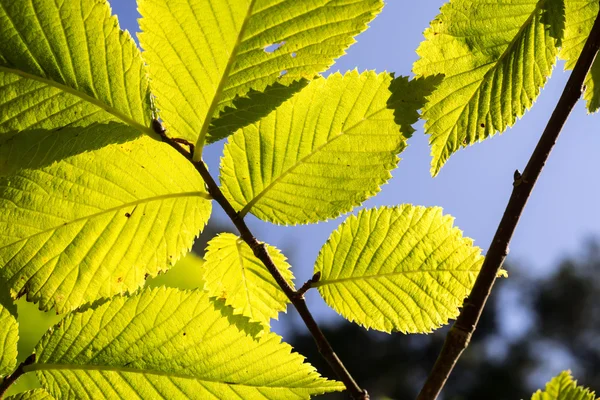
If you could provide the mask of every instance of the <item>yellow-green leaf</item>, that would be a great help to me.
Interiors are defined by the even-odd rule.
[[[539,390],[532,395],[532,400],[596,400],[595,393],[581,386],[577,386],[577,381],[573,380],[570,371],[564,371],[549,382],[548,382],[544,391]]]
[[[566,3],[566,23],[565,36],[559,56],[566,61],[565,66],[565,70],[573,69],[588,37],[599,10],[599,3],[594,0],[568,0]],[[585,90],[583,96],[587,103],[588,112],[592,113],[600,110],[600,58],[597,57],[585,81]]]
[[[398,207],[363,210],[356,216],[351,216],[334,232],[321,250],[315,265],[315,272],[321,272],[321,278],[315,285],[326,302],[344,317],[365,327],[387,332],[398,331],[413,333],[429,332],[439,327],[458,315],[458,309],[472,288],[483,261],[479,248],[473,246],[471,239],[463,237],[461,231],[453,225],[453,218],[443,214],[439,207],[428,208],[403,205]]]
[[[29,128],[40,128],[51,129],[67,125],[84,126],[91,122],[107,122],[111,120],[119,120],[144,131],[149,131],[148,126],[152,115],[148,79],[140,52],[128,32],[120,30],[117,18],[111,15],[110,7],[105,0],[48,0],[26,1],[0,0],[0,136]]]
[[[205,399],[209,398],[224,399],[238,398],[249,399],[307,399],[312,395],[345,389],[341,383],[324,379],[309,365],[275,334],[267,333],[259,339],[252,338],[230,323],[201,290],[185,291],[168,288],[158,288],[144,291],[131,297],[117,297],[101,305],[72,313],[42,338],[36,349],[37,358],[35,363],[27,367],[27,371],[36,371],[44,388],[58,400],[65,399]]]
[[[90,139],[91,151],[81,151],[58,161],[19,170],[0,180],[0,276],[8,281],[13,296],[25,294],[30,301],[40,302],[41,309],[55,308],[60,312],[72,309],[80,304],[138,288],[148,276],[152,276],[172,265],[187,252],[209,218],[211,207],[203,181],[190,163],[169,146],[144,135],[136,139],[95,149],[96,140]],[[102,125],[88,130],[95,135],[110,135],[119,140],[126,136],[136,137],[137,132],[126,124]],[[47,152],[49,159],[70,151],[70,135],[53,135],[53,151]],[[85,140],[79,140],[79,145],[85,144]]]
[[[444,80],[433,93],[423,111],[426,133],[430,135],[432,161],[431,173],[435,176],[451,155],[462,148],[483,140],[513,125],[532,105],[549,76],[556,61],[557,46],[562,31],[555,26],[564,24],[564,10],[561,6],[562,0],[483,0],[474,2],[469,0],[453,0],[442,7],[439,15],[425,32],[425,40],[417,50],[420,58],[414,65],[414,71],[418,76],[445,75]]]
[[[269,328],[271,318],[277,319],[278,312],[285,311],[289,300],[270,273],[259,259],[255,257],[250,247],[237,236],[229,233],[223,233],[211,240],[208,244],[205,259],[203,277],[206,283],[205,287],[210,295],[224,300],[226,304],[232,306],[234,311],[262,324]],[[284,278],[291,284],[294,278],[285,257],[278,249],[267,245],[267,251]]]
[[[304,89],[263,119],[237,132],[228,139],[221,164],[221,179],[224,193],[234,206],[244,215],[250,212],[261,219],[280,224],[295,224],[312,223],[336,217],[350,210],[378,192],[381,185],[388,181],[399,160],[398,155],[406,146],[406,136],[412,131],[410,125],[397,126],[393,105],[388,104],[391,94],[389,89],[393,77],[385,73],[366,72],[362,74],[352,71],[343,76],[338,73],[314,80]]]
[[[17,346],[19,338],[19,326],[17,320],[17,308],[10,296],[8,288],[4,281],[0,278],[0,378],[11,374],[16,367],[17,355]]]
[[[42,389],[34,389],[11,396],[8,397],[7,400],[55,400],[49,393]]]
[[[309,1],[287,0],[139,0],[139,9],[142,15],[140,39],[152,78],[152,88],[157,97],[157,104],[170,136],[197,142],[200,152],[207,135],[209,141],[219,138],[220,134],[213,138],[209,129],[212,118],[227,107],[234,107],[233,101],[239,96],[244,96],[252,90],[259,91],[276,82],[288,85],[302,78],[311,79],[318,73],[327,69],[354,41],[353,37],[360,33],[382,8],[383,0],[313,0]]]

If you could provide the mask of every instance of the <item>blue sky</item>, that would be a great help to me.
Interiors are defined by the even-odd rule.
[[[560,62],[536,104],[514,127],[503,134],[460,151],[452,157],[436,179],[429,175],[429,149],[421,121],[390,181],[379,195],[365,203],[366,207],[407,203],[429,206],[439,206],[456,218],[455,223],[486,252],[510,195],[514,169],[523,169],[559,97],[568,77]],[[598,180],[600,139],[599,114],[588,116],[581,101],[569,119],[531,198],[511,244],[509,258],[520,262],[519,266],[534,274],[543,274],[555,260],[566,254],[576,254],[587,237],[600,235],[600,187]],[[383,12],[371,23],[371,28],[359,36],[356,44],[333,66],[332,71],[344,71],[355,68],[361,70],[394,71],[398,75],[411,75],[412,64],[417,58],[415,51],[430,20],[434,18],[443,2],[431,0],[409,3],[397,0],[388,0]],[[259,238],[288,252],[294,263],[294,272],[301,282],[311,277],[313,263],[323,243],[345,217],[330,222],[298,227],[276,227],[251,217],[247,220]],[[112,0],[113,12],[119,15],[121,26],[134,34],[138,29],[135,0]],[[206,149],[206,159],[215,177],[223,144],[218,143]],[[331,312],[319,307],[320,320],[334,318]],[[316,293],[310,293],[309,303],[320,303]],[[215,217],[225,220],[224,214],[215,207]]]

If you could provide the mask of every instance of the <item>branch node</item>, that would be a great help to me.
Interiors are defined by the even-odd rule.
[[[312,285],[316,283],[320,280],[321,276],[321,272],[319,271],[318,271],[296,291],[296,296],[300,298],[303,298],[305,293],[311,288],[313,287]]]

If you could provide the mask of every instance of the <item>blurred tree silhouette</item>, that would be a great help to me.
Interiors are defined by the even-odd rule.
[[[489,301],[473,339],[450,379],[444,391],[444,400],[490,400],[529,399],[533,391],[540,387],[555,374],[564,369],[571,369],[579,382],[594,389],[600,389],[600,308],[598,301],[600,290],[600,243],[591,242],[580,257],[566,259],[540,277],[526,273],[527,264],[515,264],[508,266],[509,278],[499,280]],[[354,324],[344,323],[338,326],[324,329],[326,335],[335,346],[336,352],[363,387],[368,388],[373,399],[414,399],[441,348],[448,326],[430,335],[406,335],[399,333],[389,335],[366,330]],[[330,371],[316,351],[311,337],[302,333],[291,338],[292,345],[322,372]],[[343,399],[343,395],[338,393],[321,397],[325,399]]]

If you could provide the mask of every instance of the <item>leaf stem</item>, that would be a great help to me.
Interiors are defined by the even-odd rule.
[[[313,337],[320,353],[330,366],[337,376],[345,385],[354,400],[369,400],[369,396],[366,390],[360,388],[336,354],[316,322],[307,306],[303,294],[308,288],[303,287],[298,291],[294,290],[278,269],[266,249],[265,244],[257,240],[246,224],[242,215],[236,211],[224,195],[204,164],[203,160],[193,161],[194,154],[185,150],[175,141],[167,136],[166,132],[159,122],[154,120],[152,125],[153,130],[162,137],[163,141],[170,145],[191,162],[202,177],[207,187],[208,192],[212,197],[223,209],[239,231],[241,239],[249,245],[255,255],[265,266],[296,309]],[[307,284],[312,285],[319,277],[314,276]]]
[[[318,271],[296,291],[296,295],[299,296],[304,296],[305,293],[310,289],[317,283],[318,283],[321,277],[321,273],[322,272]]]
[[[29,365],[34,363],[36,358],[35,354],[31,354],[20,364],[18,366],[12,374],[4,378],[0,384],[0,399],[4,398],[4,395],[11,385],[21,376],[25,373],[24,368]]]
[[[600,13],[599,13],[572,73],[539,141],[531,156],[523,173],[515,172],[512,193],[474,286],[463,306],[461,313],[448,333],[444,344],[436,362],[416,400],[435,400],[439,395],[462,352],[467,348],[500,269],[508,253],[510,241],[532,191],[570,113],[581,96],[584,81],[600,47]]]

